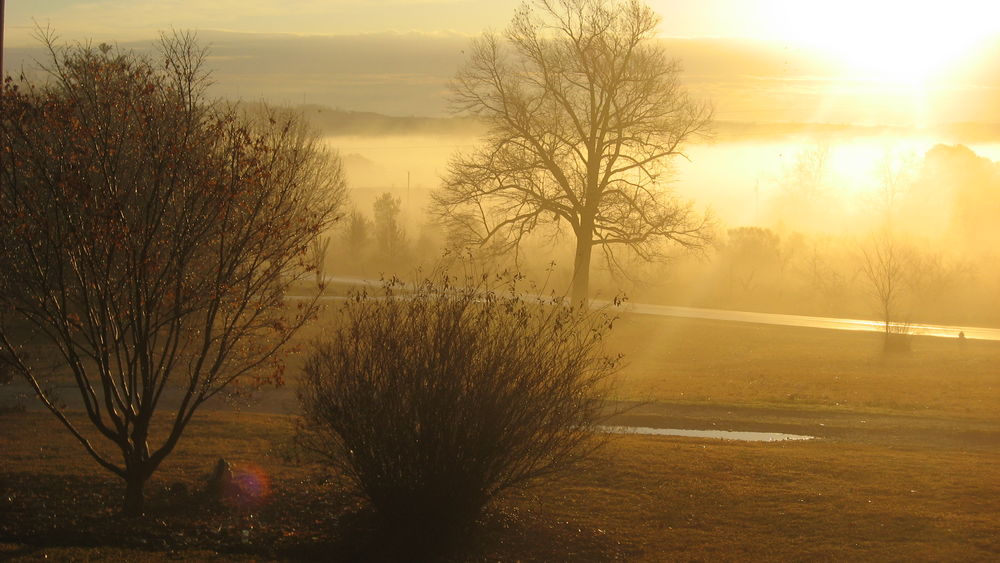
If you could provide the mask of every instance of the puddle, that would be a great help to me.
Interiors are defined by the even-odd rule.
[[[808,440],[816,438],[812,436],[779,433],[761,432],[706,430],[694,430],[644,427],[624,426],[604,426],[600,429],[606,432],[618,434],[632,434],[676,436],[759,442],[768,442],[794,440]]]

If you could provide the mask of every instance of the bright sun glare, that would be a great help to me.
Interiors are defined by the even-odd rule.
[[[960,61],[975,54],[975,49],[986,39],[1000,34],[1000,2],[989,0],[916,1],[912,0],[843,0],[839,2],[783,2],[774,6],[771,21],[777,23],[781,34],[814,46],[834,55],[864,78],[911,85],[925,84]]]

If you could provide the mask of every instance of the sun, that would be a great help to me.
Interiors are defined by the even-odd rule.
[[[988,0],[915,1],[911,0],[843,0],[835,3],[806,1],[774,3],[769,6],[769,20],[776,34],[817,48],[833,56],[859,78],[903,84],[926,84],[966,58],[974,56],[976,49],[985,39],[1000,36],[1000,3]]]

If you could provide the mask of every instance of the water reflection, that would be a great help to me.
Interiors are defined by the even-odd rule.
[[[603,426],[599,428],[606,432],[620,434],[663,435],[744,441],[759,442],[769,442],[793,440],[808,440],[816,438],[812,436],[779,433],[761,432],[706,430],[697,430],[623,426]]]

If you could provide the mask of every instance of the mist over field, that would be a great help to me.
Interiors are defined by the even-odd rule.
[[[713,247],[697,253],[677,251],[667,264],[633,264],[634,279],[604,275],[601,290],[605,296],[621,291],[642,302],[848,317],[873,318],[876,314],[860,271],[861,249],[891,212],[895,228],[913,250],[913,282],[905,315],[909,322],[994,325],[1000,321],[997,249],[1000,242],[1000,144],[979,128],[969,126],[924,130],[853,126],[721,123],[712,138],[688,146],[684,157],[673,160],[664,187],[712,215],[718,237]],[[355,207],[368,213],[377,196],[388,192],[401,200],[401,217],[413,245],[409,266],[434,264],[442,250],[441,232],[426,214],[431,192],[439,184],[454,153],[476,147],[476,123],[443,119],[414,124],[407,120],[352,113],[351,135],[327,135],[323,140],[342,155]],[[519,263],[538,273],[554,259],[567,271],[572,257],[564,232],[563,238],[525,249]],[[370,123],[368,132],[358,135],[359,123]]]

